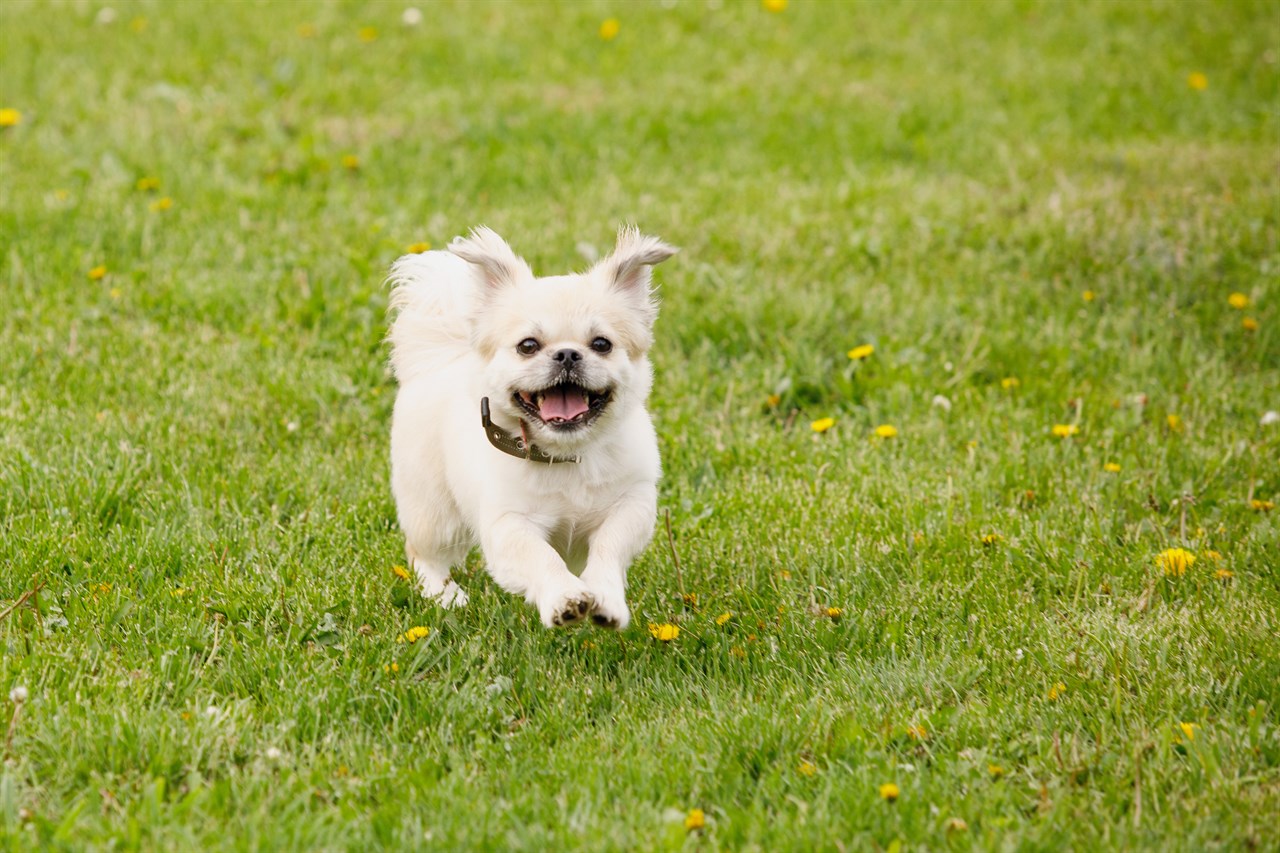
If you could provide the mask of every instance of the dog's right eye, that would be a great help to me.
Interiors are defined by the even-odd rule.
[[[541,347],[539,342],[533,338],[526,338],[518,344],[516,348],[518,353],[525,356],[530,356],[538,352]]]

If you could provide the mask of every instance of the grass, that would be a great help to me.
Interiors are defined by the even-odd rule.
[[[21,113],[0,138],[0,723],[9,727],[0,785],[0,835],[8,848],[1039,849],[1272,847],[1280,800],[1278,516],[1251,503],[1280,500],[1280,427],[1259,420],[1280,405],[1280,65],[1277,6],[1266,3],[791,4],[776,14],[753,2],[514,4],[423,2],[420,26],[402,24],[403,3],[115,3],[112,22],[95,2],[0,4],[0,106]],[[473,603],[448,614],[415,599],[390,568],[402,558],[387,481],[386,267],[413,242],[441,245],[476,223],[496,227],[544,274],[580,266],[628,220],[685,248],[659,271],[663,292],[653,405],[666,467],[660,504],[672,523],[632,568],[633,627],[625,633],[543,631],[533,611],[494,588],[474,556],[463,580]],[[1199,557],[1182,575],[1164,575],[1155,556],[1177,546]],[[679,638],[660,644],[646,623],[679,624]],[[413,625],[431,629],[415,644],[396,642]]]

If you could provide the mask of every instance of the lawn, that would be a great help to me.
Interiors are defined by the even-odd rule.
[[[1280,6],[1266,2],[911,3],[700,0],[566,3],[402,2],[5,2],[0,5],[0,646],[0,838],[7,849],[585,849],[598,850],[1275,849],[1280,803],[1280,432],[1280,267]],[[584,267],[628,221],[683,248],[656,272],[663,294],[651,405],[665,458],[657,536],[631,570],[631,629],[545,631],[533,609],[496,589],[475,553],[460,579],[472,603],[448,612],[417,599],[393,569],[403,558],[388,481],[387,267],[411,246],[441,246],[478,223],[495,227],[544,275]]]

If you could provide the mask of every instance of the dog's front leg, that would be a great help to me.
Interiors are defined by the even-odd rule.
[[[488,525],[482,544],[488,570],[498,585],[509,592],[522,595],[537,607],[543,623],[549,627],[568,625],[580,621],[592,610],[595,602],[587,586],[569,571],[563,559],[547,541],[547,532],[529,518],[509,512]]]
[[[625,595],[627,569],[631,562],[648,543],[652,536],[656,514],[656,487],[645,484],[629,492],[613,507],[603,522],[590,537],[587,565],[581,577],[595,601],[591,617],[597,625],[622,630],[629,625],[630,615]]]

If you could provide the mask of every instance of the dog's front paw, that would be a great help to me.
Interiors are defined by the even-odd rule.
[[[595,602],[591,615],[592,622],[597,626],[617,630],[625,630],[630,622],[630,614],[626,599],[623,574],[620,570],[612,571],[605,571],[596,566],[590,566],[583,574],[582,578]]]
[[[464,607],[468,601],[468,594],[455,582],[450,580],[445,583],[440,591],[430,595],[424,592],[424,596],[433,600],[442,607],[447,609]]]
[[[595,593],[595,605],[591,614],[592,621],[596,626],[617,630],[624,630],[628,627],[630,620],[630,613],[624,596],[620,594],[615,596],[603,595]]]
[[[466,605],[468,597],[464,590],[450,577],[448,569],[432,565],[420,560],[415,560],[414,565],[419,591],[425,599],[431,600],[445,608],[457,608]]]
[[[590,592],[575,578],[575,583],[555,590],[551,590],[537,599],[541,620],[548,627],[563,627],[575,624],[583,620],[593,609],[596,603]]]

